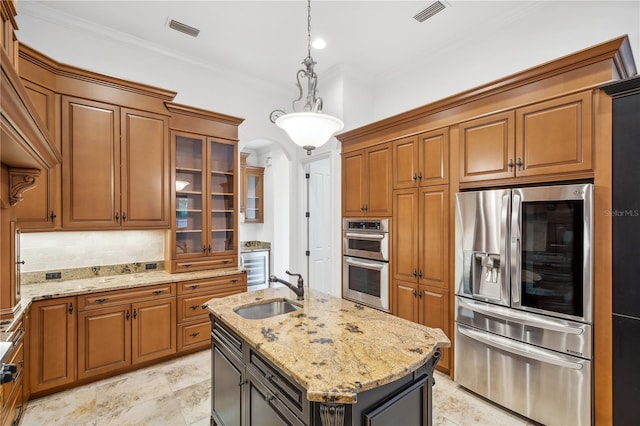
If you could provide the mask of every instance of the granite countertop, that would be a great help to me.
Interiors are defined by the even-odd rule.
[[[427,327],[404,319],[311,289],[305,289],[305,301],[296,302],[295,294],[287,287],[276,287],[207,301],[209,311],[225,323],[242,338],[307,390],[308,401],[356,404],[358,393],[381,386],[403,377],[419,368],[433,356],[437,348],[450,347],[450,342],[442,330]],[[235,308],[245,305],[256,304],[269,299],[288,299],[303,305],[301,310],[258,320],[244,319],[234,312]]]
[[[7,331],[19,320],[32,302],[60,297],[74,296],[106,291],[134,288],[137,287],[178,282],[216,277],[235,274],[245,270],[241,268],[224,269],[197,271],[172,274],[163,270],[159,271],[145,272],[68,280],[55,280],[38,283],[21,285],[21,299],[20,306],[12,320],[0,322],[0,342],[5,341],[8,337]]]

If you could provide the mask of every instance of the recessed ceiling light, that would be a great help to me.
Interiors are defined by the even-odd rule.
[[[313,41],[312,46],[315,50],[316,49],[320,50],[325,48],[326,47],[326,43],[323,39],[319,38],[318,38]]]

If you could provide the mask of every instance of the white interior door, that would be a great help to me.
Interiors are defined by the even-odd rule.
[[[330,158],[324,158],[308,163],[309,177],[307,181],[307,210],[309,214],[307,229],[308,241],[307,249],[309,250],[308,263],[308,282],[310,287],[327,293],[331,292],[331,273],[332,269],[331,258],[331,224],[330,219],[331,197],[331,163]]]

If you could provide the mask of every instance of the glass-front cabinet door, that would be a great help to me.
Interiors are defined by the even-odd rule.
[[[210,232],[207,251],[212,254],[236,250],[236,217],[235,213],[236,203],[236,183],[235,179],[236,173],[236,145],[209,138],[209,172],[210,176],[209,195],[209,210]]]
[[[174,133],[175,183],[175,241],[174,254],[178,257],[188,257],[206,253],[205,214],[204,180],[206,163],[202,158],[205,158],[206,138],[194,135]]]

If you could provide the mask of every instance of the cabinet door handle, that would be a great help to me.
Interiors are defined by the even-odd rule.
[[[195,332],[189,335],[194,338],[198,336],[200,334],[199,332]]]
[[[125,316],[126,320],[129,320],[131,316],[129,310],[127,310]]]
[[[68,309],[69,314],[72,314],[74,309],[73,304],[74,303],[70,303]]]
[[[207,249],[206,245],[203,245],[203,253],[206,253],[206,249]]]
[[[209,246],[207,248],[209,253],[211,253],[212,249],[211,245],[207,245]]]
[[[99,298],[101,299],[96,299],[95,302],[98,303],[103,303],[109,300],[107,299],[109,298]]]
[[[522,170],[521,169],[523,165],[523,163],[520,157],[518,157],[516,163],[516,167],[517,165],[518,170]]]
[[[190,306],[190,309],[194,310],[194,311],[201,305],[194,305]]]
[[[133,318],[136,319],[137,319],[137,311],[138,310],[134,309],[133,314]]]
[[[363,212],[365,211],[364,205],[361,205],[360,209],[362,213]]]
[[[231,262],[228,260],[223,260],[223,262],[221,263],[226,264]]]
[[[420,270],[418,274],[419,279],[420,278],[423,278],[423,274],[421,270]]]
[[[127,220],[127,217],[126,212],[123,212],[122,215],[122,220],[125,221]]]
[[[415,268],[412,275],[415,277],[413,278],[417,277],[418,274],[416,269]]]
[[[412,181],[417,181],[417,176],[414,172],[412,179],[414,180]]]
[[[49,215],[51,221],[55,220],[57,217],[57,216],[52,210],[50,213],[50,217]]]
[[[233,284],[237,283],[239,280],[237,279],[232,279],[230,282]]]
[[[192,289],[195,289],[199,287],[199,284],[194,284],[190,285],[191,290]]]
[[[421,298],[423,297],[423,292],[421,289],[418,293],[418,297]]]
[[[364,207],[364,212],[367,212],[368,210],[368,205],[365,204]]]
[[[25,263],[25,261],[23,260],[21,261],[16,261],[16,264],[24,265]]]
[[[423,177],[421,170],[418,175],[418,180],[422,181]]]
[[[120,217],[119,212],[116,212],[115,215],[115,220],[118,221],[119,221]]]
[[[238,384],[238,386],[242,386],[247,383],[247,380],[241,380]]]
[[[413,296],[416,297],[417,297],[417,291],[415,290],[413,290]]]
[[[158,295],[162,294],[165,291],[163,290],[155,290],[154,289],[153,294],[157,296]]]
[[[508,168],[510,171],[513,169],[514,163],[513,165],[513,160],[510,158],[508,161]]]
[[[182,266],[186,268],[188,268],[192,266],[192,264],[183,264]]]

